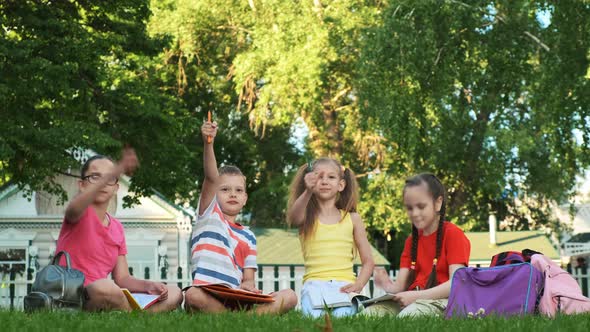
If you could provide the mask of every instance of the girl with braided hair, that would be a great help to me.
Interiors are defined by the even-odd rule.
[[[387,292],[394,295],[392,301],[382,302],[366,308],[365,313],[370,314],[378,314],[391,313],[399,316],[442,315],[446,307],[451,285],[450,279],[455,271],[461,267],[467,266],[470,253],[470,242],[460,228],[445,220],[446,191],[440,180],[432,174],[423,173],[406,180],[403,195],[404,206],[412,225],[412,235],[407,238],[401,257],[400,270],[395,282],[391,281],[384,269],[375,269],[374,274],[375,284]]]

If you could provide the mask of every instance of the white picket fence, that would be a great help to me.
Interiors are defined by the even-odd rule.
[[[294,290],[298,296],[301,294],[303,275],[303,267],[295,267],[292,275],[292,269],[288,266],[279,266],[275,274],[275,266],[261,266],[262,273],[257,273],[256,285],[265,293],[269,293],[277,290],[290,288]],[[0,308],[13,308],[18,310],[22,310],[24,297],[27,293],[28,285],[32,285],[33,280],[17,279],[13,281],[8,280],[0,281]],[[383,294],[383,291],[373,286],[373,282],[371,279],[361,293],[368,296],[378,296]],[[178,284],[181,288],[191,284],[193,280],[187,279],[168,279],[164,280],[158,279],[151,279],[149,280],[164,282],[171,284]],[[393,279],[395,274],[391,271],[389,276]],[[279,276],[275,276],[277,272]]]
[[[263,266],[260,274],[257,274],[257,285],[265,293],[269,293],[277,290],[290,288],[294,290],[299,297],[301,293],[303,274],[303,267],[296,267],[292,269],[288,266],[281,266],[276,269],[272,266]],[[0,307],[5,309],[10,308],[22,310],[23,306],[23,298],[27,293],[28,285],[32,285],[33,281],[22,280],[9,281],[0,281]],[[574,269],[571,274],[578,282],[584,291],[586,296],[588,296],[588,289],[590,286],[590,275],[587,271],[583,275],[579,269]],[[370,280],[361,293],[368,296],[381,296],[384,292],[373,285],[373,280]],[[168,279],[164,280],[156,279],[151,280],[165,282],[171,284],[177,284],[181,287],[187,286],[191,284],[192,280],[188,279]],[[393,270],[390,273],[390,278],[395,279],[395,274]]]

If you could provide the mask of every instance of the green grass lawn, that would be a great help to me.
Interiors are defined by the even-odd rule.
[[[74,331],[109,330],[143,332],[147,330],[184,332],[201,331],[325,331],[326,324],[325,320],[315,320],[302,317],[297,311],[281,316],[256,316],[246,313],[231,313],[215,315],[198,314],[190,315],[183,312],[176,312],[157,315],[139,312],[129,314],[116,312],[95,314],[83,313],[46,312],[30,314],[18,311],[0,311],[0,331],[26,331],[49,330]],[[555,319],[549,319],[542,317],[531,317],[504,319],[488,317],[483,319],[447,320],[434,318],[410,319],[352,317],[330,320],[333,331],[486,331],[533,331],[537,332],[546,331],[550,332],[559,331],[581,331],[588,332],[590,328],[590,314],[571,316],[562,316]]]

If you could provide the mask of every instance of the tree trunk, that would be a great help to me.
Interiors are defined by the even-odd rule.
[[[486,137],[486,132],[492,109],[487,107],[481,107],[471,129],[472,134],[464,156],[467,159],[464,168],[461,173],[460,184],[450,196],[449,209],[449,213],[456,213],[460,207],[464,205],[468,198],[468,193],[477,185],[477,181],[479,174],[479,160],[483,147],[484,141]],[[488,99],[493,102],[494,98],[491,97]]]
[[[339,124],[338,113],[336,110],[324,109],[322,113],[321,123],[316,123],[308,118],[306,122],[310,131],[310,147],[316,157],[326,156],[340,158],[343,152],[342,135]]]

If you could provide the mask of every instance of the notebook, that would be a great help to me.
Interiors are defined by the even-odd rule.
[[[128,301],[133,310],[144,310],[148,308],[158,301],[161,295],[155,295],[144,293],[132,293],[127,289],[123,288],[122,290]]]
[[[243,303],[257,304],[274,302],[274,298],[269,295],[261,294],[248,291],[241,289],[236,289],[217,284],[212,285],[200,286],[201,288],[209,293],[218,299],[223,300],[228,300],[237,301]]]

